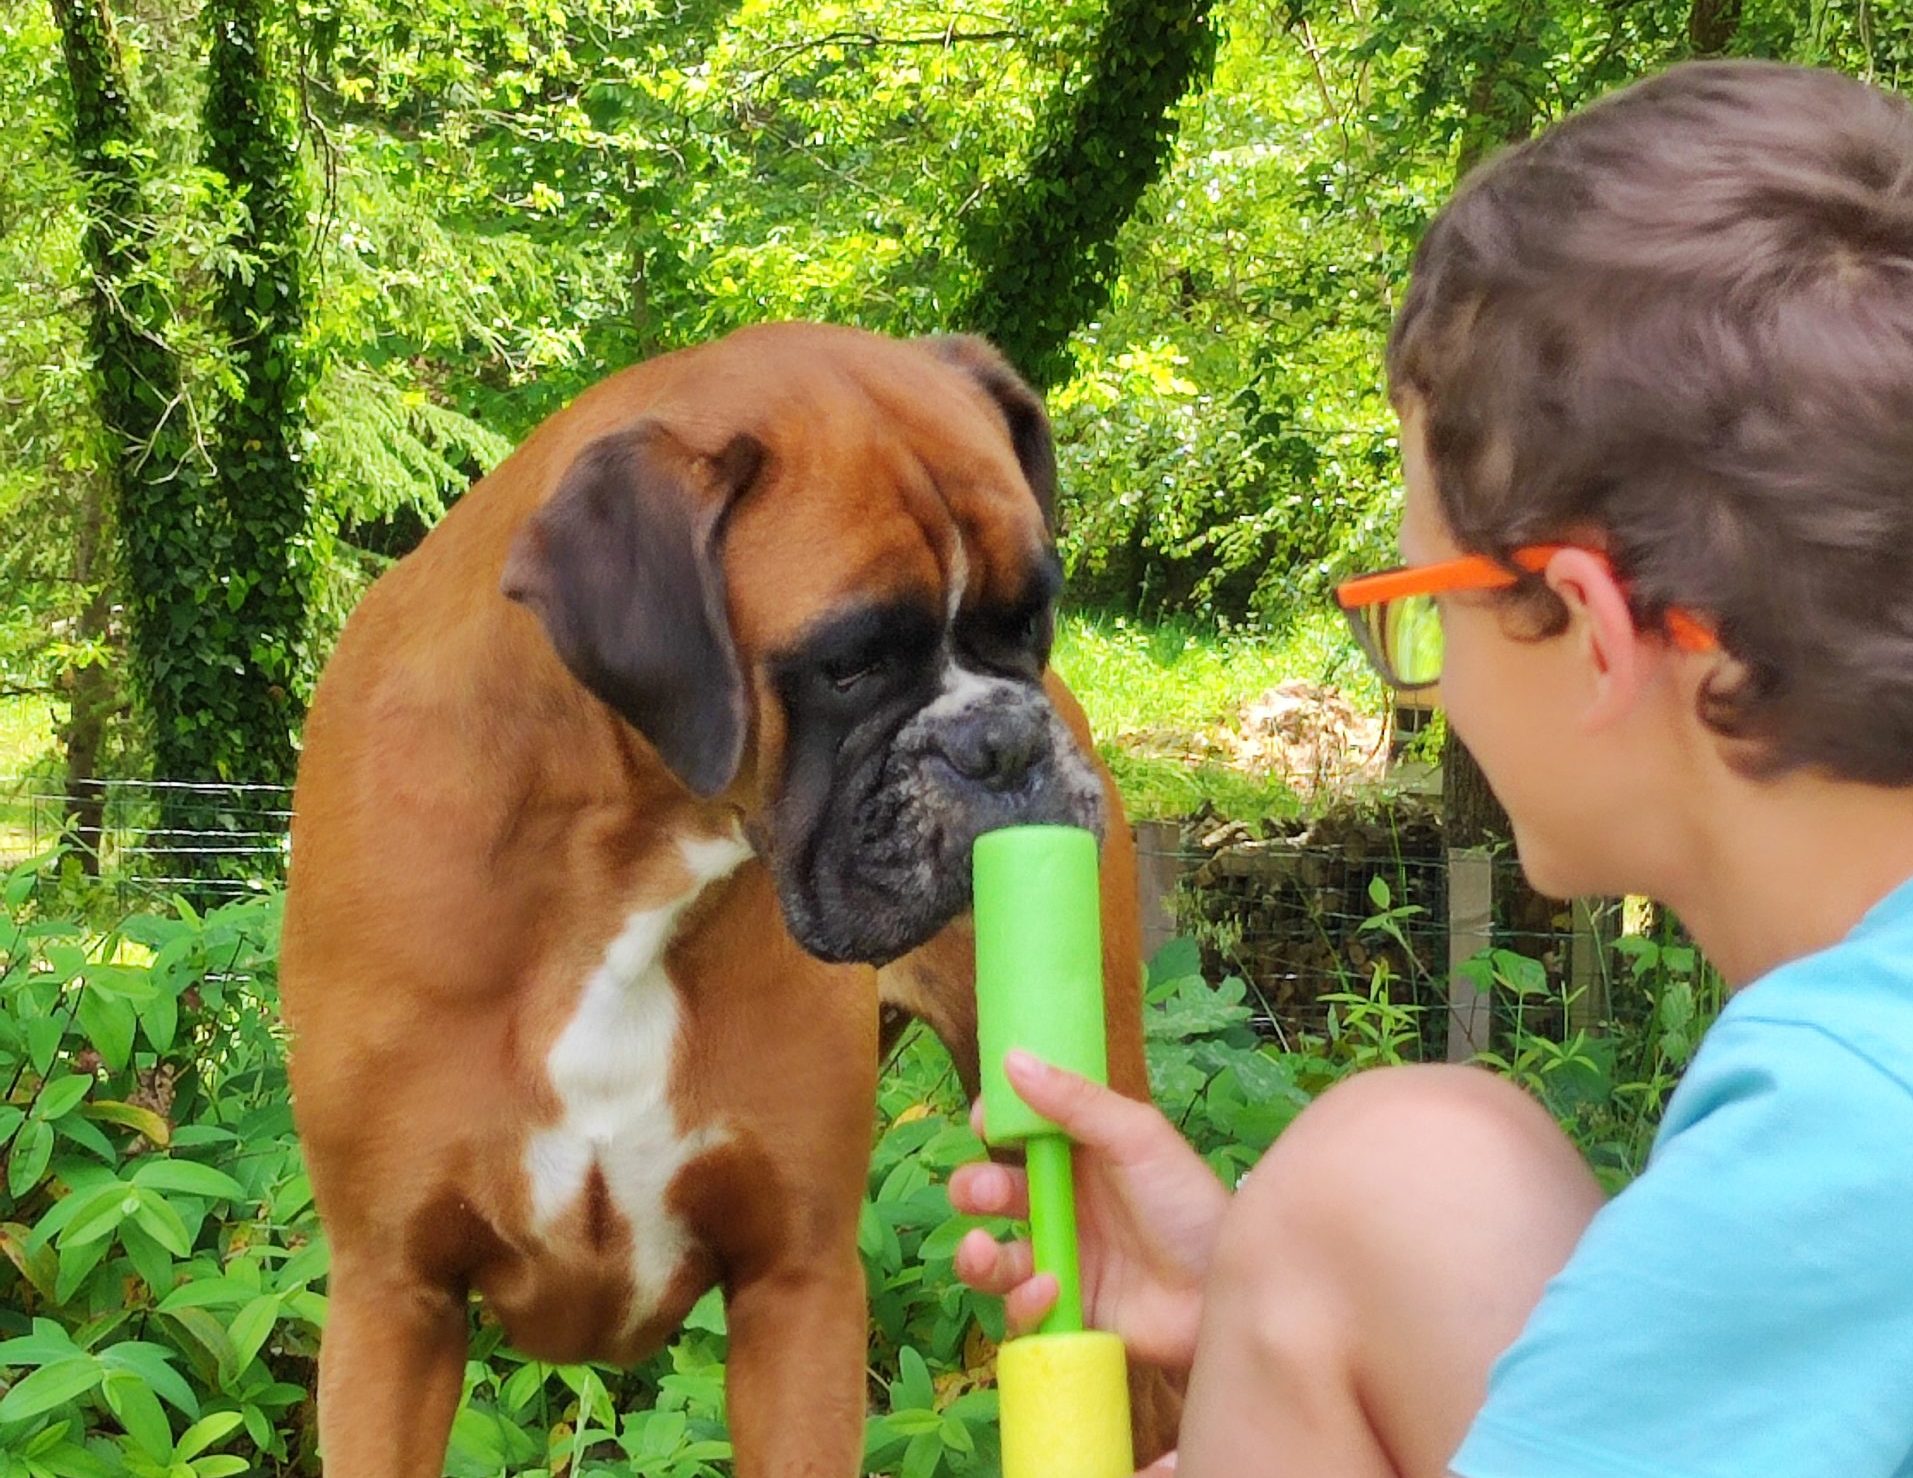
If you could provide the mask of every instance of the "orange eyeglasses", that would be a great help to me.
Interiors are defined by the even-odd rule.
[[[1470,555],[1425,565],[1402,567],[1353,579],[1337,586],[1335,594],[1359,645],[1386,683],[1400,690],[1429,688],[1440,680],[1444,647],[1435,595],[1459,592],[1502,589],[1518,584],[1521,576],[1493,557]],[[1670,607],[1663,617],[1669,639],[1683,651],[1704,652],[1718,648],[1718,638],[1692,612]],[[1508,558],[1522,571],[1539,575],[1558,552],[1579,546],[1550,544],[1519,547]],[[1601,551],[1585,549],[1612,574],[1613,565]]]

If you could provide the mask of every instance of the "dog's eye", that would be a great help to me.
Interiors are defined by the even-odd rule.
[[[861,655],[831,659],[823,664],[823,675],[838,692],[847,693],[878,673],[885,665],[886,659],[880,655]]]
[[[1037,607],[1025,614],[1017,624],[1015,636],[1016,644],[1024,649],[1047,657],[1053,630],[1053,610],[1048,604]]]

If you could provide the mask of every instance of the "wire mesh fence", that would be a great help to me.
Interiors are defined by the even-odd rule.
[[[97,779],[68,784],[57,777],[29,776],[0,780],[0,859],[12,864],[65,845],[83,870],[122,894],[190,893],[202,898],[244,895],[283,879],[292,796],[287,788],[269,785]]]
[[[1153,945],[1180,934],[1197,940],[1208,979],[1234,973],[1247,983],[1258,1005],[1260,1030],[1277,1037],[1325,1031],[1333,1012],[1377,991],[1417,1013],[1425,1055],[1442,1056],[1456,1029],[1457,1009],[1519,1015],[1524,1029],[1557,1034],[1606,1019],[1617,1010],[1616,984],[1625,971],[1612,945],[1625,931],[1618,901],[1569,906],[1541,898],[1526,887],[1512,853],[1489,858],[1486,917],[1475,920],[1467,954],[1491,948],[1521,976],[1518,989],[1498,988],[1477,999],[1454,987],[1458,915],[1452,860],[1433,809],[1412,799],[1395,805],[1332,810],[1313,818],[1244,822],[1205,816],[1136,827],[1145,932]],[[52,776],[0,779],[0,861],[12,864],[64,844],[103,887],[127,904],[181,894],[206,902],[258,891],[284,881],[291,791],[271,785],[98,780],[70,789]]]
[[[1626,971],[1614,945],[1629,926],[1619,899],[1565,903],[1544,898],[1528,887],[1513,852],[1484,857],[1475,899],[1457,898],[1455,862],[1432,810],[1412,806],[1330,814],[1309,821],[1149,823],[1137,828],[1138,858],[1145,889],[1161,894],[1156,941],[1177,933],[1197,940],[1207,975],[1235,974],[1246,982],[1259,1006],[1258,1028],[1273,1036],[1323,1032],[1358,999],[1380,996],[1417,1014],[1425,1056],[1448,1054],[1459,1031],[1484,1047],[1496,1028],[1518,1021],[1524,1030],[1555,1035],[1611,1018]],[[1456,1012],[1487,1013],[1497,1019],[1457,1023]]]

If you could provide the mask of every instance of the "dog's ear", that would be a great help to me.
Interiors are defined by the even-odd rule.
[[[717,794],[736,777],[748,725],[745,686],[729,625],[719,548],[728,511],[761,470],[765,449],[752,436],[738,435],[716,457],[696,455],[654,422],[592,442],[570,465],[553,496],[519,529],[504,568],[500,590],[537,613],[560,659],[585,686],[635,726],[679,779],[701,797]]]
[[[985,339],[974,335],[950,335],[928,339],[927,344],[938,355],[966,372],[982,386],[1003,413],[1018,463],[1043,512],[1046,524],[1052,524],[1056,484],[1056,465],[1051,427],[1041,398],[1016,373],[1001,353]]]

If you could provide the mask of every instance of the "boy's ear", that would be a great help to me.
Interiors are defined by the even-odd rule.
[[[1543,577],[1568,609],[1571,633],[1587,665],[1593,701],[1579,717],[1591,729],[1603,728],[1624,716],[1640,696],[1643,680],[1644,642],[1622,590],[1604,562],[1584,549],[1566,548],[1553,555]]]

